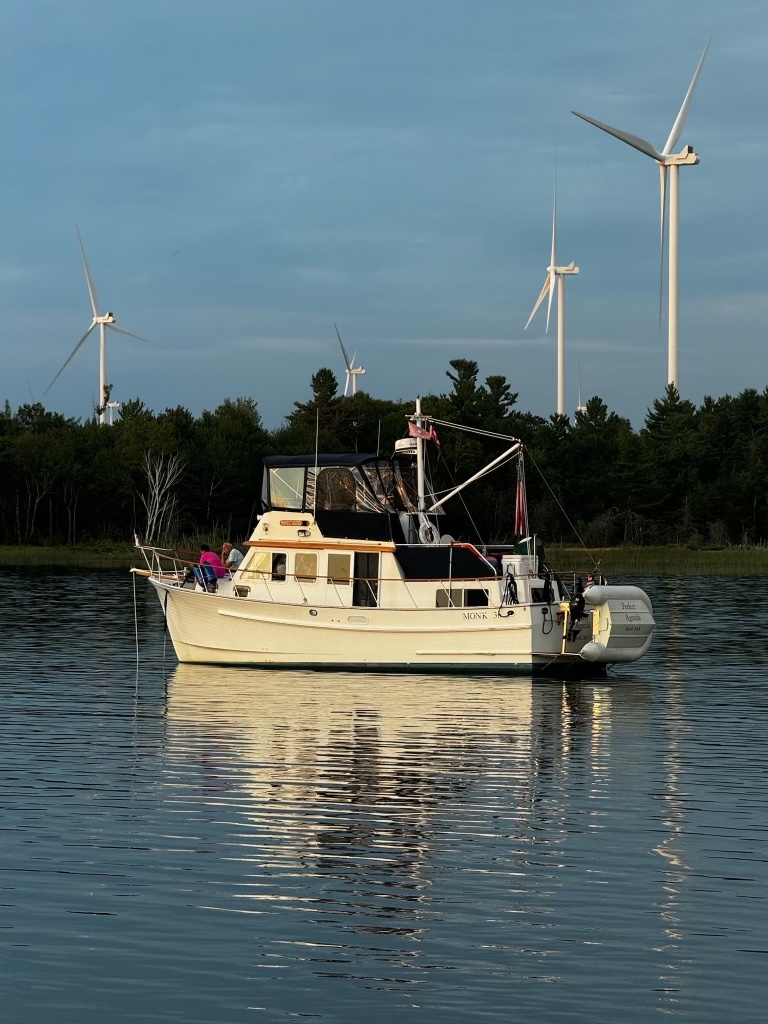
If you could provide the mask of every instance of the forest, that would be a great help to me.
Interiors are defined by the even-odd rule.
[[[36,403],[0,410],[0,543],[8,545],[69,545],[105,539],[131,541],[135,535],[154,543],[247,538],[260,510],[262,459],[267,454],[352,451],[391,454],[396,439],[406,436],[415,401],[376,399],[364,392],[343,398],[334,372],[322,367],[311,378],[311,399],[295,403],[280,429],[265,429],[255,400],[238,396],[197,417],[181,406],[154,413],[139,398],[123,404],[121,417],[111,426],[99,425],[97,414],[85,421],[69,419]],[[706,398],[698,408],[670,386],[651,406],[639,431],[596,396],[574,415],[543,418],[518,409],[518,396],[504,376],[490,376],[479,383],[479,365],[469,359],[450,361],[445,393],[421,396],[424,415],[522,439],[526,450],[526,474],[531,528],[550,541],[567,543],[579,539],[587,545],[676,545],[697,548],[763,544],[768,538],[768,391],[747,390],[735,397]],[[499,544],[513,539],[516,470],[512,463],[467,489],[451,523],[453,535]],[[431,475],[439,486],[459,482],[504,451],[504,441],[441,429],[438,446],[428,443]]]

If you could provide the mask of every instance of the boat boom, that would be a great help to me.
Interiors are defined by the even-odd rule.
[[[514,445],[461,484],[456,487],[441,498],[426,510],[428,513],[435,511],[470,484],[481,478],[503,461],[510,458],[522,449],[522,444],[518,441]]]

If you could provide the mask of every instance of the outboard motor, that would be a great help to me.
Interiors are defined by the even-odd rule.
[[[566,638],[570,643],[574,640],[579,631],[576,627],[577,623],[585,616],[585,602],[583,581],[579,578],[576,584],[576,590],[569,603],[569,620]]]
[[[571,599],[569,606],[569,614],[572,622],[576,622],[584,616],[585,604],[585,599],[583,594],[576,593]]]

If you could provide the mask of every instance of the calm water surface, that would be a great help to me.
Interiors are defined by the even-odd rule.
[[[311,1018],[327,1022],[642,1022],[668,1020],[762,1024],[768,1019],[768,732],[767,579],[646,579],[660,624],[650,657],[598,684],[471,678],[331,675],[177,666],[155,598],[139,582],[134,613],[133,582],[125,573],[4,572],[0,650],[0,1019],[6,1024],[116,1024],[153,1021],[218,1024]]]

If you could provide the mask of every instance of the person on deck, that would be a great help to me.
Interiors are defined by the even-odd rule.
[[[222,547],[222,560],[229,571],[235,572],[240,566],[243,560],[244,555],[227,540]]]
[[[207,545],[201,545],[201,552],[199,561],[201,565],[207,564],[211,565],[214,570],[217,579],[221,579],[227,575],[227,570],[224,564],[218,555]]]

